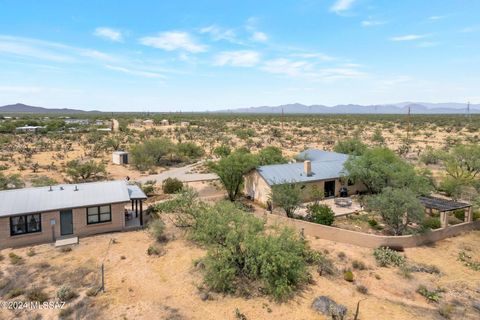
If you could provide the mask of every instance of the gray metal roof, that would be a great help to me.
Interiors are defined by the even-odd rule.
[[[8,216],[28,213],[53,211],[63,209],[98,205],[112,203],[127,202],[131,200],[130,193],[130,186],[124,181],[104,181],[88,183],[56,185],[51,187],[28,188],[0,191],[0,216]],[[145,196],[142,191],[132,187],[132,193],[139,195],[139,191]]]
[[[138,185],[129,185],[127,186],[130,199],[147,199],[147,197],[145,194]]]
[[[297,182],[309,182],[339,178],[345,174],[344,167],[344,162],[348,159],[348,155],[338,153],[312,149],[309,149],[299,154],[299,159],[304,159],[305,155],[307,155],[307,159],[311,161],[312,175],[308,176],[304,173],[304,163],[300,162],[287,164],[268,165],[259,167],[256,169],[269,185]]]
[[[350,155],[339,153],[326,151],[322,150],[314,149],[308,149],[304,151],[303,151],[298,154],[297,159],[302,160],[321,161],[346,161]]]

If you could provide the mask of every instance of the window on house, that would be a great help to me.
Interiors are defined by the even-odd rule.
[[[41,214],[31,214],[29,215],[24,215],[20,216],[10,217],[10,225],[11,235],[18,235],[39,232],[41,232]]]
[[[87,208],[87,224],[93,224],[98,223],[107,222],[111,221],[111,207],[110,205],[106,205],[104,206],[99,206],[91,207]]]

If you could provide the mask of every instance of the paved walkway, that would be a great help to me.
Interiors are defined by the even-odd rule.
[[[178,168],[173,168],[158,174],[143,176],[136,179],[136,181],[143,183],[150,180],[156,180],[158,184],[161,184],[165,179],[170,178],[176,178],[184,182],[205,181],[210,180],[214,180],[219,179],[217,175],[213,173],[197,173],[193,172],[196,167],[203,163],[198,161],[197,163],[190,165]]]

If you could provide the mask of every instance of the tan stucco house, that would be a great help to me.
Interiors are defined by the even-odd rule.
[[[347,191],[348,196],[365,190],[364,186],[360,183],[352,183],[345,179],[346,173],[344,168],[344,164],[349,156],[344,154],[314,149],[310,149],[300,153],[297,157],[298,161],[294,163],[270,165],[260,166],[250,172],[245,176],[244,191],[245,195],[249,197],[256,202],[268,207],[271,198],[272,190],[272,186],[279,184],[290,183],[301,184],[303,200],[308,202],[312,195],[312,188],[316,187],[327,197],[336,197],[340,196],[341,189]]]
[[[0,248],[12,247],[51,242],[71,237],[78,237],[127,229],[131,227],[139,227],[143,225],[143,212],[142,201],[147,198],[138,186],[128,184],[124,181],[106,181],[99,182],[52,186],[48,187],[29,188],[0,191]]]

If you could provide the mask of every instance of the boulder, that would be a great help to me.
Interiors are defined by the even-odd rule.
[[[314,299],[312,304],[312,308],[318,312],[324,315],[329,316],[333,319],[340,320],[344,319],[347,313],[347,309],[344,305],[338,304],[330,298],[326,296],[320,296]]]

